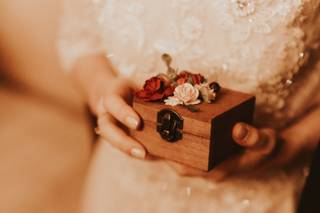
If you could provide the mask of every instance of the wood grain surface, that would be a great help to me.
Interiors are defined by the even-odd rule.
[[[198,112],[191,112],[183,106],[168,106],[160,102],[146,102],[141,99],[135,98],[133,106],[135,110],[139,113],[143,121],[143,126],[142,130],[131,132],[132,136],[142,143],[146,148],[150,154],[181,163],[193,167],[206,171],[210,170],[238,150],[238,148],[233,141],[231,135],[232,129],[236,122],[244,122],[251,123],[253,115],[255,98],[251,95],[223,88],[219,94],[217,99],[213,104],[202,103],[196,106],[201,110]],[[182,139],[174,143],[170,143],[163,139],[161,137],[157,131],[157,113],[164,109],[169,109],[178,113],[183,118],[183,134]]]

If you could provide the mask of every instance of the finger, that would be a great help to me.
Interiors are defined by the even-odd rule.
[[[244,152],[246,153],[239,154],[223,162],[206,175],[206,177],[214,181],[219,182],[224,180],[228,177],[236,173],[239,173],[247,171],[254,169],[257,165],[259,165],[264,158],[260,155],[255,152]]]
[[[255,169],[261,165],[266,160],[268,156],[270,156],[275,148],[277,139],[276,135],[274,130],[270,129],[262,129],[255,133],[253,133],[258,135],[252,137],[256,139],[248,139],[251,140],[257,140],[255,141],[249,141],[250,144],[256,144],[253,146],[249,146],[250,148],[243,153],[239,154],[228,160],[222,163],[218,166],[211,172],[207,175],[211,178],[216,181],[220,181],[233,174],[234,173],[239,173]],[[259,138],[264,138],[262,139],[263,143],[259,142]]]
[[[151,156],[148,152],[145,158],[146,160],[151,161],[161,161],[162,159],[162,158],[152,155]]]
[[[95,109],[96,113],[98,116],[102,116],[103,114],[107,113],[106,109],[104,105],[104,98],[102,97],[101,96],[97,104],[96,105]]]
[[[287,166],[295,160],[300,159],[298,158],[302,156],[303,148],[300,144],[295,143],[291,141],[290,142],[282,137],[278,137],[276,145],[275,150],[272,154],[271,158],[268,161],[265,167],[266,169],[275,168],[282,168],[285,166]]]
[[[276,139],[276,135],[274,130],[272,129],[258,129],[250,125],[243,123],[239,123],[234,126],[233,131],[233,138],[235,142],[242,146],[247,148],[252,149],[263,151],[267,154],[271,151],[275,144]]]
[[[98,126],[97,133],[101,136],[108,142],[115,147],[124,152],[134,157],[141,159],[145,159],[146,157],[146,151],[142,145],[138,142],[129,136],[113,122],[112,118],[110,115],[106,115],[102,117],[99,117],[98,122]]]
[[[119,121],[128,127],[128,128],[135,129],[139,128],[140,124],[140,118],[138,114],[134,111],[132,107],[127,104],[121,96],[111,95],[113,96],[108,97],[104,99],[104,106],[107,111],[114,117]]]
[[[183,176],[204,176],[206,173],[200,170],[184,165],[181,164],[176,162],[170,161],[166,161],[171,168],[180,175]]]
[[[248,148],[256,146],[260,139],[261,141],[261,137],[259,134],[259,130],[247,124],[243,123],[238,123],[234,126],[233,130],[232,135],[233,133],[233,138],[237,144],[238,143],[240,145]]]
[[[279,142],[278,139],[279,139],[275,130],[268,128],[264,128],[266,129],[261,129],[259,130],[260,140],[257,144],[256,151],[257,151],[262,155],[267,156],[271,155],[274,151],[278,142]]]

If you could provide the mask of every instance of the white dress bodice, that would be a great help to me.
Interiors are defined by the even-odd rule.
[[[256,124],[281,128],[301,115],[320,99],[319,91],[320,87],[319,44],[320,32],[320,0],[160,0],[65,0],[65,7],[59,42],[59,49],[66,69],[70,69],[75,60],[84,55],[102,53],[108,57],[120,74],[131,78],[141,85],[149,77],[165,70],[160,58],[163,53],[168,53],[173,57],[175,66],[182,70],[188,70],[201,73],[226,87],[257,95]],[[200,205],[205,209],[205,203],[224,205],[223,209],[235,202],[232,194],[238,189],[250,193],[250,200],[240,194],[244,207],[254,200],[264,202],[267,207],[251,208],[252,212],[263,212],[275,199],[265,200],[279,189],[286,179],[282,177],[267,186],[251,182],[252,189],[248,190],[239,189],[243,183],[235,181],[229,182],[230,196],[219,201],[220,197],[210,199],[207,183],[202,180],[185,181],[184,188],[174,187],[164,202],[183,204],[173,199],[180,196],[178,191],[186,188],[188,194],[190,184],[195,186],[196,200],[203,199],[200,204],[190,204],[195,206]],[[147,192],[154,193],[159,192],[157,181],[162,178],[167,178],[166,183],[170,184],[184,181],[172,174],[163,176],[163,166],[152,165],[152,166],[129,162],[131,166],[126,173],[126,177],[119,178],[113,174],[106,174],[107,178],[119,181],[120,188],[130,179],[135,179],[141,190],[147,190],[140,193],[141,199],[151,199]],[[240,209],[231,206],[228,212],[251,212],[246,208]],[[118,160],[123,158],[112,152],[109,156],[108,163],[112,156]],[[260,189],[267,191],[259,195],[253,196]],[[161,175],[152,183],[148,178]],[[123,160],[116,163],[116,165],[127,165]],[[282,192],[292,194],[292,189]],[[111,165],[111,173],[116,169]],[[181,207],[179,212],[187,212]],[[133,190],[134,184],[127,187]],[[289,183],[295,183],[291,177]],[[207,200],[202,196],[208,196]],[[155,201],[151,205],[157,205]]]
[[[77,2],[69,1],[66,5],[66,13],[63,24],[60,42],[60,48],[66,65],[70,66],[80,55],[100,52],[105,54],[115,66],[120,73],[136,80],[141,84],[147,78],[165,70],[160,58],[161,54],[168,53],[173,56],[175,64],[180,70],[188,70],[202,73],[211,79],[216,80],[226,87],[257,95],[257,123],[277,127],[282,127],[310,107],[320,86],[320,70],[313,67],[302,67],[308,62],[311,54],[316,55],[319,46],[320,28],[319,1],[287,0],[204,0],[200,2],[196,0],[170,0],[154,1],[144,0],[126,1],[104,0],[82,0]]]

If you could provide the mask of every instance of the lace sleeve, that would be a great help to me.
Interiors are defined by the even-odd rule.
[[[102,40],[100,34],[101,27],[99,26],[98,15],[99,14],[98,7],[94,4],[92,0],[63,0],[63,8],[62,15],[60,20],[60,24],[58,40],[58,50],[61,62],[66,71],[71,70],[72,66],[76,60],[80,57],[91,54],[95,54],[104,53],[104,48],[102,44]]]

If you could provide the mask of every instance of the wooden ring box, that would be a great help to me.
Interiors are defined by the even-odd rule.
[[[205,171],[209,171],[222,162],[241,149],[232,139],[232,130],[235,124],[239,122],[252,124],[255,104],[255,97],[244,93],[222,88],[217,98],[212,104],[204,103],[195,106],[201,110],[198,112],[191,112],[183,106],[168,106],[161,102],[146,102],[137,98],[134,99],[133,107],[141,117],[143,122],[141,129],[130,132],[134,138],[144,145],[149,154],[190,166]]]

